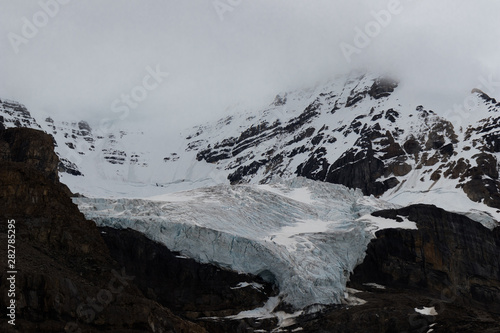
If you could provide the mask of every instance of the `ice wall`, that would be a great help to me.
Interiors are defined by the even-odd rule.
[[[74,199],[86,217],[95,221],[98,225],[134,229],[176,251],[204,263],[211,263],[237,271],[259,275],[275,280],[279,285],[283,300],[298,309],[314,304],[340,303],[344,297],[345,287],[349,274],[363,258],[365,249],[372,236],[365,223],[356,219],[372,211],[393,206],[372,198],[368,201],[359,190],[348,190],[345,186],[316,182],[300,178],[269,185],[234,186],[224,185],[146,199],[100,199],[80,198]]]

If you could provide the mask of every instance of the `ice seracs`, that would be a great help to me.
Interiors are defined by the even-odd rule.
[[[258,275],[279,285],[282,300],[299,310],[310,305],[342,303],[349,274],[364,257],[365,248],[372,237],[369,226],[371,221],[358,219],[373,211],[396,206],[374,198],[370,201],[364,200],[361,191],[348,189],[344,186],[313,181],[301,177],[269,185],[221,185],[180,193],[178,197],[172,194],[146,199],[116,199],[78,198],[74,199],[85,216],[100,225],[118,228],[131,228],[144,233],[147,237],[162,243],[170,249],[204,263],[211,263],[237,271]]]

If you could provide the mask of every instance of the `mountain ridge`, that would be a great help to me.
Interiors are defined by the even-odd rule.
[[[451,327],[486,328],[496,325],[487,305],[498,300],[497,270],[487,270],[498,250],[498,210],[485,205],[488,198],[494,206],[498,180],[498,108],[494,100],[477,91],[471,92],[479,105],[462,130],[433,111],[418,105],[414,110],[400,105],[397,82],[363,77],[357,80],[320,87],[313,90],[279,95],[268,108],[257,113],[233,115],[214,124],[197,127],[176,144],[179,148],[160,155],[151,153],[141,139],[129,148],[128,143],[145,136],[139,132],[120,131],[103,136],[82,121],[64,123],[48,118],[39,127],[48,128],[60,154],[75,166],[81,175],[58,167],[71,189],[86,187],[89,193],[103,197],[74,199],[86,216],[100,224],[120,228],[132,227],[148,237],[128,231],[117,231],[114,240],[117,256],[127,253],[128,246],[121,235],[131,235],[130,242],[161,241],[153,247],[161,252],[162,246],[181,253],[175,260],[183,261],[186,256],[221,267],[248,271],[271,283],[278,282],[283,303],[275,307],[272,296],[263,308],[234,316],[217,318],[215,322],[194,313],[188,314],[204,327],[218,332],[232,326],[262,328],[251,316],[256,311],[274,311],[268,325],[289,330],[320,331],[343,331],[346,325],[359,329],[368,323],[374,333],[391,329],[421,331],[411,320],[416,305],[443,303],[435,293],[434,276],[443,276],[455,289],[470,281],[470,289],[462,289],[464,300],[474,300],[473,309],[482,318],[467,317],[467,324],[455,323],[456,314],[465,315],[470,308],[455,302],[439,309],[437,318],[418,317],[423,329],[441,331]],[[1,123],[2,127],[34,127],[38,125],[23,105],[1,100]],[[440,204],[450,200],[464,209],[472,220],[426,205],[410,205],[414,194]],[[149,178],[147,185],[141,174],[134,176],[139,159],[150,159],[141,168],[146,174],[157,164],[163,178]],[[372,283],[371,268],[378,270],[376,282],[388,284],[386,293],[374,296],[373,288],[362,283]],[[441,228],[444,242],[436,242],[428,233],[434,234],[430,215]],[[337,265],[325,274],[320,273],[329,266],[317,263],[327,253]],[[311,311],[297,312],[295,318],[281,319],[281,313],[311,305]],[[235,261],[234,253],[252,254],[253,248],[257,259]],[[358,266],[358,278],[348,275],[366,254],[367,267]],[[171,194],[173,184],[185,189],[195,185],[196,191]],[[143,292],[158,294],[161,290],[144,281]],[[97,192],[93,185],[100,181],[109,181],[101,187],[111,186],[107,192]],[[357,292],[344,288],[350,279],[362,299],[351,296]],[[455,236],[456,227],[446,216],[460,220],[461,231]],[[326,287],[331,288],[333,280],[337,288],[334,300]],[[413,267],[408,276],[399,274],[401,267]],[[144,260],[139,252],[125,259]],[[318,308],[311,301],[310,295],[316,295],[313,301],[326,306]],[[387,265],[397,268],[392,276],[387,271]],[[394,247],[402,249],[403,257],[392,251]],[[121,195],[137,199],[109,199]],[[422,211],[416,219],[412,217],[414,209]],[[49,162],[53,170],[57,164],[52,157]],[[38,158],[30,158],[28,162],[37,165]],[[25,146],[30,152],[36,140]],[[481,222],[487,229],[477,226],[473,220]],[[477,204],[468,197],[477,194]],[[450,258],[449,251],[461,254]],[[393,290],[393,280],[401,284]],[[375,209],[390,209],[372,214]],[[446,259],[454,262],[449,268]],[[346,302],[345,306],[330,304]],[[220,186],[203,187],[214,183]],[[122,182],[122,188],[113,183]],[[156,193],[161,197],[149,198]]]
[[[3,100],[0,107],[1,122],[4,127],[24,127],[41,128],[55,137],[63,179],[73,191],[93,196],[144,196],[219,184],[268,183],[280,178],[288,179],[299,176],[361,189],[365,195],[375,195],[390,201],[406,199],[410,203],[425,202],[426,195],[431,200],[440,193],[455,193],[464,199],[500,210],[499,160],[500,156],[500,103],[479,89],[472,89],[470,98],[475,103],[458,122],[452,117],[445,117],[414,102],[408,92],[401,91],[399,82],[392,79],[368,74],[341,78],[311,89],[279,94],[269,106],[261,110],[231,115],[211,124],[196,126],[175,142],[168,142],[159,149],[143,132],[120,131],[104,134],[92,129],[85,121],[61,122],[48,118],[39,126],[23,105]]]

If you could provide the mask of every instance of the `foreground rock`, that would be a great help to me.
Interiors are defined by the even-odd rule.
[[[353,280],[360,282],[375,282],[385,285],[420,288],[439,293],[446,292],[446,296],[464,305],[480,307],[500,313],[500,226],[491,230],[464,216],[447,212],[432,205],[414,205],[400,209],[375,212],[371,215],[392,219],[400,219],[404,216],[417,224],[419,230],[395,229],[380,230],[376,233],[377,238],[370,243],[365,260],[354,272]]]
[[[258,277],[237,273],[206,264],[202,264],[171,251],[162,244],[152,241],[139,232],[130,229],[120,230],[107,227],[101,227],[102,236],[112,255],[129,273],[135,276],[135,283],[148,297],[171,309],[176,314],[193,319],[198,319],[208,317],[224,317],[238,314],[239,312],[263,306],[269,297],[277,295],[278,290],[271,284]]]
[[[365,304],[353,306],[344,306],[328,309],[318,314],[300,317],[295,325],[288,327],[288,332],[301,328],[300,333],[338,333],[342,332],[393,333],[400,333],[404,332],[411,333],[430,332],[434,333],[463,332],[483,332],[494,333],[498,332],[499,323],[497,314],[475,307],[466,307],[458,304],[445,297],[441,298],[439,294],[429,293],[423,290],[395,288],[384,286],[385,289],[359,284],[352,284],[358,291],[354,296],[365,301]],[[434,309],[438,315],[427,315],[416,312],[415,308],[420,309],[427,308]]]
[[[292,332],[296,331],[316,333],[337,332],[484,332],[499,332],[500,322],[500,227],[490,230],[464,216],[447,212],[432,205],[414,205],[402,209],[378,211],[371,215],[401,221],[405,218],[416,223],[419,230],[403,229],[386,229],[378,231],[368,247],[365,259],[351,275],[349,284],[351,296],[349,304],[329,307],[318,313],[301,316],[285,331]]]
[[[69,198],[67,188],[59,182],[56,171],[58,160],[53,150],[53,143],[51,137],[39,131],[27,129],[10,129],[0,131],[0,236],[2,244],[7,244],[7,220],[16,219],[16,313],[15,326],[9,325],[4,314],[0,319],[1,331],[12,332],[88,332],[98,331],[130,332],[205,332],[204,328],[176,316],[168,309],[145,297],[135,285],[134,278],[113,261],[94,223],[85,219]],[[0,277],[2,281],[0,307],[5,310],[8,304],[6,280],[6,270],[1,270]],[[7,267],[5,248],[0,259],[2,267]]]

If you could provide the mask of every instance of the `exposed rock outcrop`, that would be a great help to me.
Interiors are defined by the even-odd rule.
[[[101,227],[102,236],[112,255],[128,272],[136,277],[135,282],[145,295],[167,307],[177,314],[194,319],[205,317],[222,317],[237,314],[241,311],[261,307],[271,295],[276,297],[278,290],[274,290],[274,286],[257,277],[230,271],[206,264],[201,264],[192,259],[181,256],[177,253],[172,252],[163,245],[150,240],[140,233],[131,229],[119,230],[107,227]]]
[[[403,217],[416,223],[418,230],[400,229],[384,229],[376,232],[377,238],[372,240],[368,247],[365,259],[352,273],[348,286],[355,289],[351,290],[359,305],[353,306],[340,306],[325,310],[321,313],[300,317],[290,330],[298,329],[302,332],[414,332],[499,332],[500,294],[500,226],[491,230],[464,216],[448,212],[431,205],[414,205],[402,209],[378,211],[371,215],[403,222]],[[426,307],[432,310],[432,314],[425,315],[414,311]]]
[[[418,230],[396,229],[381,230],[376,233],[377,238],[369,244],[366,257],[363,263],[355,269],[352,280],[356,282],[374,282],[386,285],[424,289],[438,294],[445,290],[449,290],[446,296],[462,304],[479,307],[500,313],[500,226],[490,230],[462,215],[451,213],[430,205],[415,205],[400,209],[375,212],[371,215],[397,220],[404,216],[417,224]]]
[[[26,128],[14,128],[0,132],[0,159],[4,161],[9,161],[23,163],[28,167],[34,168],[50,180],[55,182],[57,179],[57,166],[59,161],[57,156],[54,152],[53,147],[54,143],[52,138],[47,135],[40,135],[40,131]]]
[[[421,333],[429,332],[438,333],[461,332],[483,332],[494,333],[498,332],[498,314],[474,307],[460,305],[455,302],[450,302],[448,293],[443,299],[438,295],[415,289],[408,289],[394,288],[390,286],[378,286],[374,287],[369,285],[352,284],[356,291],[353,296],[366,302],[357,306],[348,305],[333,307],[325,310],[318,314],[306,315],[297,319],[296,323],[288,328],[288,332],[295,330],[305,333],[342,333],[346,332],[391,333]],[[426,315],[416,312],[416,308],[421,309],[425,307],[432,309],[438,313],[437,315]]]
[[[16,228],[16,316],[15,327],[7,324],[8,317],[4,315],[0,320],[0,326],[14,332],[89,332],[93,331],[136,332],[206,332],[201,327],[174,315],[171,311],[154,301],[147,299],[134,284],[133,279],[113,261],[94,223],[85,219],[69,198],[67,188],[58,182],[57,171],[58,160],[53,151],[52,138],[43,132],[27,129],[8,129],[0,132],[1,159],[0,164],[0,236],[3,245],[7,243],[7,221],[14,219]],[[0,305],[5,310],[8,301],[6,285],[2,282]],[[1,267],[7,267],[6,256],[2,250]],[[0,274],[1,281],[5,281],[7,272],[3,270]]]

